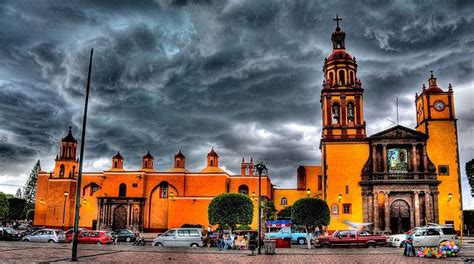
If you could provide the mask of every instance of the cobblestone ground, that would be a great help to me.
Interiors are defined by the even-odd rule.
[[[188,248],[158,248],[149,246],[141,247],[135,247],[128,244],[116,245],[118,246],[79,245],[78,262],[109,262],[164,263],[281,263],[370,263],[464,263],[463,258],[470,258],[474,259],[474,247],[463,249],[463,257],[451,258],[441,260],[418,258],[413,257],[409,258],[402,256],[402,250],[397,248],[382,247],[373,249],[361,248],[345,248],[315,249],[309,250],[303,247],[299,247],[288,249],[277,249],[276,255],[267,255],[249,256],[250,251],[242,251],[236,250],[219,252],[212,248],[198,248],[194,249]],[[19,263],[28,262],[70,262],[71,244],[52,244],[9,242],[0,242],[0,262],[15,262]]]

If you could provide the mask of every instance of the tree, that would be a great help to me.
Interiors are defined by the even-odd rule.
[[[320,199],[314,198],[303,198],[298,200],[293,204],[291,214],[291,218],[294,224],[298,224],[304,226],[307,234],[307,241],[308,249],[311,249],[310,239],[309,236],[309,232],[318,226],[325,226],[329,225],[330,221],[330,211],[328,206],[326,202]]]
[[[39,171],[41,170],[40,161],[39,159],[34,166],[27,181],[23,191],[23,197],[26,201],[26,205],[25,209],[27,210],[30,209],[34,209],[36,200],[37,184],[37,180]]]
[[[277,210],[276,210],[275,206],[272,201],[268,200],[265,200],[262,207],[264,216],[266,220],[275,220],[275,214]]]
[[[26,219],[29,220],[33,221],[34,219],[34,217],[35,209],[29,209],[26,213]]]
[[[22,192],[20,188],[18,188],[15,195],[16,198],[22,198]]]
[[[0,192],[0,218],[2,221],[8,218],[8,198],[12,197],[11,196],[11,195]],[[1,221],[0,223],[1,225]]]
[[[24,199],[13,197],[9,198],[8,199],[8,210],[9,210],[8,214],[8,218],[11,220],[17,220],[22,218],[24,210],[26,204],[26,200]]]
[[[277,217],[278,219],[287,220],[291,220],[291,214],[292,206],[289,206],[281,210],[277,213]]]
[[[237,224],[244,225],[248,225],[252,223],[253,215],[253,204],[250,198],[243,194],[231,193],[218,195],[214,198],[209,205],[208,210],[208,215],[209,223],[213,225],[216,224],[229,226],[231,233],[233,229],[235,229]]]

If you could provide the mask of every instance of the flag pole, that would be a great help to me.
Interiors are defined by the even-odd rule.
[[[81,192],[82,170],[84,157],[84,153],[85,137],[87,116],[88,102],[90,86],[91,74],[93,53],[93,49],[91,47],[90,53],[90,57],[87,82],[85,102],[82,130],[81,138],[80,157],[78,176],[77,181],[76,192],[75,205],[74,224],[73,233],[72,252],[72,256],[71,261],[77,261],[77,245],[79,218]]]

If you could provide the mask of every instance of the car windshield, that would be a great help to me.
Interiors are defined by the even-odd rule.
[[[10,232],[14,232],[15,230],[14,229],[10,227],[6,227],[5,229],[4,227],[4,231]]]

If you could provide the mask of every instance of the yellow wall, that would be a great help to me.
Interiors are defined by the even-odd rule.
[[[331,210],[331,204],[337,204],[339,209],[339,214],[335,215],[331,214],[331,221],[328,228],[330,231],[340,229],[345,229],[349,227],[341,221],[348,220],[358,222],[363,222],[362,205],[362,200],[361,187],[358,185],[361,180],[361,171],[369,155],[369,146],[368,142],[323,142],[323,157],[325,157],[325,162],[323,162],[323,171],[325,165],[326,171],[327,195],[326,200]],[[352,214],[343,214],[342,204],[351,204]],[[346,185],[349,186],[349,193],[346,195]],[[342,196],[342,200],[337,199],[340,193]]]

